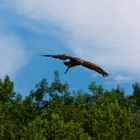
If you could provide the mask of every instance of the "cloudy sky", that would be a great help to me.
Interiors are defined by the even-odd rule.
[[[22,1],[18,0],[10,1],[12,0],[2,0],[0,4],[0,16],[1,20],[0,25],[0,66],[1,64],[0,73],[1,77],[8,74],[14,80],[16,91],[22,92],[26,95],[29,91],[40,80],[45,77],[51,80],[53,79],[53,73],[55,69],[59,70],[63,81],[67,81],[73,89],[86,88],[91,81],[94,81],[98,84],[103,84],[104,87],[109,88],[115,87],[119,84],[126,89],[130,89],[131,84],[135,82],[139,82],[140,78],[139,74],[140,68],[140,24],[140,2],[137,0],[108,0],[104,1],[98,0],[56,0],[26,0]],[[62,63],[55,60],[42,58],[38,55],[43,53],[50,54],[64,53],[78,57],[80,57],[98,64],[110,73],[110,77],[105,79],[96,73],[81,67],[69,71],[68,75],[64,75],[65,68]]]

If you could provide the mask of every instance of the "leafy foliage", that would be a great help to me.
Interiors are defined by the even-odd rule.
[[[68,83],[62,83],[59,77],[59,72],[55,70],[54,77],[54,81],[50,84],[46,78],[42,79],[29,94],[28,96],[24,98],[19,94],[14,91],[14,84],[7,75],[3,80],[0,80],[0,139],[5,140],[68,140],[119,140],[139,140],[140,138],[140,86],[138,82],[132,85],[133,89],[133,93],[126,97],[125,91],[118,86],[118,87],[109,91],[105,89],[100,85],[99,86],[94,82],[89,83],[89,93],[85,92],[81,90],[70,92]]]

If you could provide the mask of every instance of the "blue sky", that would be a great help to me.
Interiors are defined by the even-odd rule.
[[[0,16],[1,20],[0,25],[0,45],[1,53],[0,66],[1,64],[0,73],[1,78],[8,74],[15,83],[15,90],[25,94],[23,95],[28,95],[29,91],[35,87],[33,86],[45,77],[51,81],[53,80],[53,74],[54,70],[59,70],[62,81],[70,83],[71,89],[82,89],[87,90],[87,87],[90,82],[94,81],[98,84],[102,84],[105,88],[109,89],[115,87],[119,84],[126,89],[128,93],[132,91],[131,84],[135,82],[139,82],[140,78],[139,76],[140,66],[139,62],[140,58],[140,14],[139,16],[140,8],[140,2],[136,0],[125,0],[121,1],[117,0],[113,1],[109,0],[105,1],[94,0],[76,0],[78,1],[70,0],[26,0],[22,1],[16,0],[13,1],[9,0],[2,0],[0,4]],[[104,78],[93,71],[80,67],[70,70],[67,75],[63,75],[66,69],[62,62],[57,60],[42,58],[38,55],[43,54],[58,54],[64,53],[85,59],[94,62],[101,66],[110,73],[110,78]]]

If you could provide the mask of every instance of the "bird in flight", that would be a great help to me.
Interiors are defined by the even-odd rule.
[[[67,67],[66,72],[65,70],[65,75],[67,73],[69,69],[73,67],[78,66],[80,65],[95,71],[100,74],[104,77],[106,77],[110,75],[102,69],[102,68],[95,64],[84,60],[79,58],[74,57],[64,54],[60,54],[62,55],[40,55],[46,57],[50,57],[62,60],[66,60],[69,59],[69,61],[68,62],[64,62],[64,65],[68,66]]]

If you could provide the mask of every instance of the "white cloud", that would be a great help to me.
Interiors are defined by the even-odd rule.
[[[68,42],[67,46],[71,48],[76,55],[87,59],[103,65],[107,68],[112,69],[112,73],[116,69],[120,71],[124,69],[127,70],[133,74],[139,74],[140,68],[140,62],[139,64],[140,56],[140,7],[140,1],[136,0],[108,0],[104,1],[98,0],[58,0],[23,0],[25,1],[13,0],[15,1],[7,0],[8,4],[17,10],[18,13],[28,18],[36,20],[42,22],[50,22],[53,24],[58,26],[66,31],[68,40],[66,41]]]
[[[132,79],[132,77],[123,75],[118,74],[120,75],[115,76],[114,80],[118,82],[130,82]]]
[[[26,52],[24,50],[22,45],[18,39],[13,35],[11,35],[3,33],[3,35],[1,32],[0,37],[0,78],[6,75],[11,75],[9,76],[15,77],[20,68],[22,68],[26,61]]]

